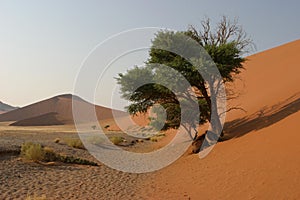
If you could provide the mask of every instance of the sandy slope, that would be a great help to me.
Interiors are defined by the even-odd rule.
[[[238,99],[231,101],[229,105],[239,105],[248,112],[235,111],[227,114],[227,125],[226,132],[232,139],[218,144],[208,156],[200,160],[197,155],[184,156],[171,166],[153,174],[155,181],[150,183],[153,187],[146,190],[151,199],[269,199],[300,199],[300,149],[299,144],[300,140],[299,129],[300,111],[299,79],[300,69],[298,60],[300,49],[300,40],[251,56],[245,66],[246,70],[240,75],[241,81],[236,82],[234,90],[241,93]]]
[[[237,112],[232,112],[227,115],[227,121],[238,117],[245,116],[277,104],[300,92],[299,83],[300,82],[299,75],[300,70],[298,56],[299,58],[300,44],[300,40],[292,42],[248,57],[248,61],[245,65],[246,70],[239,75],[239,79],[235,83],[234,91],[238,91],[240,95],[239,98],[228,103],[232,105],[241,105],[241,107],[247,111],[247,113]]]

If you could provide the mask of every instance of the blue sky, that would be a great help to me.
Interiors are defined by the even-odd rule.
[[[161,1],[156,0],[148,1],[91,1],[68,0],[54,1],[40,1],[30,0],[26,1],[6,0],[0,0],[0,92],[0,100],[16,106],[23,106],[59,94],[72,92],[76,76],[84,59],[95,46],[109,37],[122,31],[134,28],[147,27],[159,27],[177,30],[185,30],[191,24],[197,27],[205,16],[210,17],[214,23],[224,14],[232,18],[238,17],[240,23],[251,37],[256,45],[257,49],[254,53],[268,49],[300,38],[300,28],[298,20],[300,16],[300,4],[298,0],[282,1],[241,1],[219,1],[207,0],[173,1],[169,0]],[[109,102],[103,90],[103,98],[99,97],[96,103],[108,106]]]

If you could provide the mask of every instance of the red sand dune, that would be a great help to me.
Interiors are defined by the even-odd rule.
[[[247,112],[246,114],[242,112],[232,112],[227,115],[228,120],[234,119],[242,116],[246,116],[270,107],[288,99],[293,96],[298,94],[300,91],[299,83],[300,83],[299,73],[300,71],[298,58],[300,54],[300,40],[292,42],[248,57],[248,61],[245,65],[246,70],[239,75],[240,80],[235,81],[235,90],[241,92],[241,94],[239,98],[233,101],[229,102],[229,104],[240,104]]]
[[[60,95],[46,100],[41,101],[25,107],[5,113],[0,115],[0,122],[7,121],[18,121],[12,125],[32,126],[41,125],[47,126],[48,125],[52,125],[73,124],[72,101],[72,96],[74,101],[81,111],[89,110],[94,107],[94,105],[91,104],[78,97],[68,94],[64,95]],[[98,119],[101,120],[108,119],[112,118],[112,110],[101,106],[95,106],[96,111]],[[94,119],[86,112],[82,112],[82,116],[85,122],[89,122]],[[124,114],[120,110],[115,112],[119,115]]]
[[[172,165],[155,173],[155,179],[151,189],[152,199],[274,199],[300,199],[300,136],[299,131],[300,111],[300,69],[299,65],[300,47],[300,40],[247,57],[249,60],[245,65],[246,70],[240,74],[241,81],[236,81],[233,88],[236,93],[241,92],[240,96],[228,104],[233,105],[239,105],[248,112],[246,113],[238,110],[228,113],[225,131],[227,136],[232,139],[217,144],[210,154],[203,159],[199,159],[198,155],[192,155],[184,156]]]

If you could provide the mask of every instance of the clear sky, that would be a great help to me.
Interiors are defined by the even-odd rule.
[[[238,17],[240,23],[251,37],[256,45],[258,51],[268,49],[300,38],[300,28],[299,24],[300,14],[300,1],[296,0],[281,1],[277,0],[261,1],[255,0],[251,1],[235,0],[218,1],[210,0],[190,0],[186,1],[166,0],[153,0],[149,1],[143,0],[129,1],[57,0],[46,1],[34,0],[21,1],[11,0],[0,0],[0,100],[15,106],[22,106],[63,93],[71,93],[76,76],[81,64],[90,51],[98,44],[112,35],[132,28],[149,27],[160,27],[178,30],[185,30],[191,24],[197,27],[205,16],[210,17],[214,22],[224,15],[231,17]],[[96,103],[108,106],[109,102],[104,97]]]

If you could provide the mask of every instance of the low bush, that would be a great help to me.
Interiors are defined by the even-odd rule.
[[[64,140],[68,146],[75,148],[81,149],[85,149],[85,148],[82,142],[79,138],[65,138]]]
[[[112,136],[114,137],[109,138],[112,143],[116,145],[117,145],[123,142],[124,140],[124,138],[116,136]]]
[[[44,160],[42,161],[49,162],[53,162],[59,160],[59,154],[55,153],[53,149],[48,147],[44,147]]]
[[[154,142],[158,142],[158,137],[154,136],[150,138],[150,141]]]
[[[76,164],[85,165],[98,166],[98,164],[94,162],[86,160],[81,158],[77,158],[72,156],[61,156],[60,154],[59,158],[59,162],[60,161],[64,163]]]
[[[24,143],[21,147],[21,156],[25,157],[26,159],[34,161],[51,162],[57,161],[65,163],[76,164],[87,165],[98,166],[98,164],[94,162],[80,158],[78,158],[71,156],[67,156],[56,153],[55,153],[53,149],[48,147],[44,147],[44,148],[39,144],[28,142],[29,143]]]
[[[36,161],[40,161],[44,160],[45,153],[41,145],[39,144],[37,144],[29,142],[28,143],[24,143],[21,147],[21,155],[27,159],[29,160]]]

